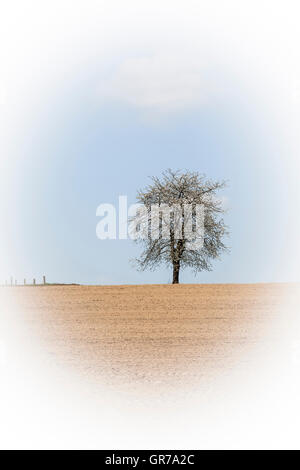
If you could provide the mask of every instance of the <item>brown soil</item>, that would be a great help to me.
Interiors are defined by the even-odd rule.
[[[36,334],[42,341],[44,351],[51,354],[56,363],[67,365],[90,379],[120,387],[124,386],[141,385],[145,387],[174,384],[178,386],[209,378],[232,368],[238,362],[246,360],[247,352],[262,341],[272,320],[279,310],[287,289],[296,289],[296,286],[280,284],[256,284],[250,285],[175,285],[107,286],[54,286],[10,288],[22,309],[28,335]]]

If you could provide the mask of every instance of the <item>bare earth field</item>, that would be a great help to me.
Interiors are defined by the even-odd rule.
[[[26,326],[27,335],[38,337],[44,350],[57,364],[66,365],[80,374],[84,374],[88,380],[96,381],[118,387],[151,386],[181,386],[210,379],[229,370],[247,359],[249,351],[263,342],[274,320],[279,314],[282,303],[286,295],[294,295],[298,289],[298,285],[276,284],[247,285],[174,285],[106,286],[63,286],[19,287],[7,288],[20,306]]]

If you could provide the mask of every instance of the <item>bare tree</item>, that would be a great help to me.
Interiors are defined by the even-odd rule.
[[[222,240],[227,233],[225,224],[221,216],[224,211],[221,199],[217,197],[217,192],[225,187],[225,181],[212,181],[197,172],[183,171],[173,171],[169,169],[163,173],[161,178],[151,177],[152,183],[143,190],[138,191],[137,199],[143,210],[131,217],[130,221],[140,235],[135,237],[137,242],[141,243],[144,249],[140,257],[135,260],[140,270],[153,269],[160,265],[164,264],[173,268],[173,284],[179,283],[180,268],[192,267],[195,272],[212,269],[212,261],[218,258],[227,248]],[[202,230],[197,229],[197,211],[198,207],[202,208],[203,218]]]

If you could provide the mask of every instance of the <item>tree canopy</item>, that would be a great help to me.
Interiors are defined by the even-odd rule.
[[[136,261],[138,268],[142,270],[149,269],[154,269],[163,264],[173,268],[173,284],[179,283],[179,276],[180,270],[189,267],[193,269],[195,273],[206,270],[211,270],[213,260],[219,259],[222,253],[228,250],[224,242],[224,238],[228,232],[222,216],[224,212],[221,199],[217,195],[218,191],[223,189],[227,184],[223,181],[214,181],[209,179],[204,175],[197,172],[185,171],[175,171],[168,169],[159,177],[151,177],[151,183],[145,188],[138,191],[137,198],[138,203],[144,208],[143,216],[138,212],[131,220],[139,227],[143,226],[147,236],[137,238],[137,242],[143,244],[143,251]],[[202,226],[197,228],[197,223]]]

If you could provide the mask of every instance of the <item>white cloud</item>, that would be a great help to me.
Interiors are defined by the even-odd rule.
[[[181,55],[173,56],[166,53],[151,56],[135,58],[130,58],[122,62],[114,70],[109,77],[101,82],[98,90],[101,98],[125,103],[138,108],[149,110],[167,111],[178,110],[194,107],[206,101],[210,92],[209,81],[207,77],[207,66],[203,67],[203,61],[194,59],[193,57],[185,57]]]

